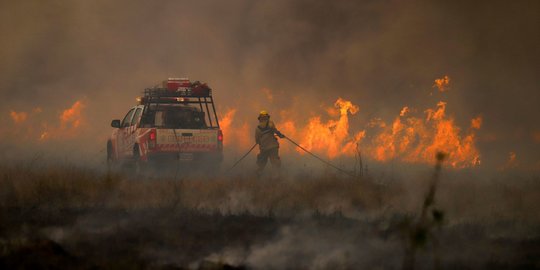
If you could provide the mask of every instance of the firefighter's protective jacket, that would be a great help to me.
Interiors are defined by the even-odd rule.
[[[273,122],[269,120],[263,120],[265,121],[260,121],[258,125],[255,130],[255,140],[259,147],[261,152],[267,150],[274,148],[279,148],[279,144],[274,134],[277,133],[279,134]]]

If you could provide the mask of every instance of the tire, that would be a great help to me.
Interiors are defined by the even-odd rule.
[[[137,175],[141,175],[144,173],[145,169],[145,165],[143,161],[141,161],[140,153],[138,144],[135,144],[133,150],[133,173]]]

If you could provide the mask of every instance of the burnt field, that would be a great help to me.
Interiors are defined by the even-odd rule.
[[[330,174],[317,176],[284,176],[281,180],[264,179],[256,180],[249,177],[182,177],[178,179],[148,176],[142,177],[117,173],[106,173],[76,166],[37,165],[30,163],[3,165],[0,169],[0,268],[65,269],[396,269],[413,266],[417,269],[540,269],[540,230],[539,199],[540,183],[538,177],[503,175],[490,179],[475,179],[470,175],[443,172],[436,186],[434,200],[428,203],[428,214],[422,218],[422,209],[428,200],[431,172],[415,177],[394,178],[390,180],[375,176],[353,179]]]

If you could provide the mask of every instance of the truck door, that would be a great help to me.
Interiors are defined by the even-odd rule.
[[[133,155],[133,148],[137,140],[137,125],[140,118],[142,112],[142,108],[135,108],[135,111],[131,121],[130,126],[127,130],[126,141],[127,141],[126,148],[126,153],[129,157]]]
[[[127,113],[122,122],[118,132],[117,135],[118,150],[118,154],[120,158],[124,158],[129,153],[128,150],[131,151],[131,149],[128,149],[129,145],[129,140],[128,142],[130,132],[131,122],[133,115],[135,111],[135,107]]]

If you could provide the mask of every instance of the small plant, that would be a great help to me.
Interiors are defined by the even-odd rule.
[[[405,270],[409,270],[414,269],[416,253],[417,250],[426,246],[428,242],[431,242],[433,246],[434,258],[434,269],[440,269],[440,259],[438,253],[438,240],[434,233],[434,229],[441,229],[444,219],[444,213],[442,210],[435,208],[435,196],[443,163],[446,158],[446,154],[442,152],[438,152],[436,155],[436,162],[434,174],[431,180],[429,189],[423,201],[421,213],[417,221],[410,217],[405,218],[402,222],[401,226],[404,238],[405,252],[402,268]]]

